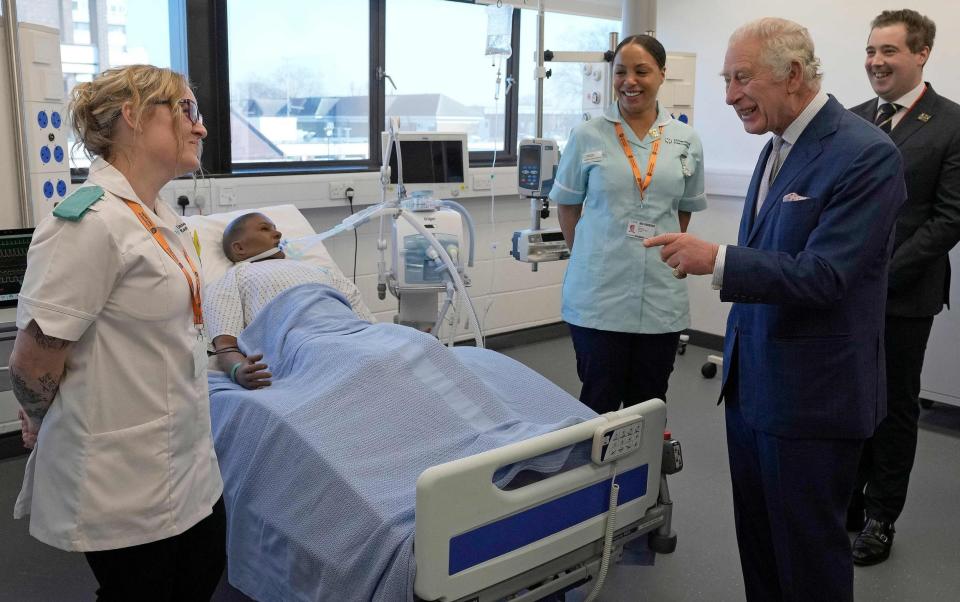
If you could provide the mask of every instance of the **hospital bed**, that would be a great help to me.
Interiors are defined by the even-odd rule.
[[[663,436],[667,413],[662,401],[653,400],[598,418],[583,407],[582,422],[528,439],[426,468],[415,481],[415,526],[411,541],[416,573],[405,599],[431,601],[534,600],[584,584],[594,583],[603,571],[603,555],[616,562],[626,543],[649,536],[649,547],[658,553],[673,552],[677,539],[671,528],[672,505],[664,477],[682,466],[677,445]],[[629,434],[634,451],[611,463],[579,462],[547,476],[524,471],[507,485],[493,482],[499,470],[562,450],[603,448],[603,431],[622,423],[628,424],[619,431]],[[310,599],[302,592],[273,593],[259,582],[266,578],[256,574],[262,550],[253,545],[230,549],[230,582],[249,595],[266,599]],[[229,265],[220,251],[219,234],[237,213],[188,218],[197,236],[205,278],[212,283]],[[289,238],[314,233],[305,218],[292,205],[262,209]],[[522,395],[559,403],[577,403],[545,379],[528,370]],[[311,251],[314,263],[339,270],[322,246]],[[611,513],[611,486],[616,482],[619,492],[615,508]],[[231,493],[236,491],[228,481],[224,494],[231,513]],[[612,514],[615,527],[605,546],[605,534]],[[234,427],[245,428],[245,422],[255,423],[248,412]],[[466,357],[489,351],[460,349],[460,355]],[[283,470],[284,466],[257,465],[257,470]],[[350,591],[336,593],[336,599],[355,599]],[[250,472],[248,466],[224,474]],[[240,533],[232,533],[227,539],[242,540]]]

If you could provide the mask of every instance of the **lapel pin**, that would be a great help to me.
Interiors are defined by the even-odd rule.
[[[648,133],[651,137],[651,138],[655,139],[659,138],[659,132],[658,128],[651,128]]]
[[[918,120],[925,123],[929,121],[931,119],[931,115],[930,115],[926,113],[922,113],[918,116]]]

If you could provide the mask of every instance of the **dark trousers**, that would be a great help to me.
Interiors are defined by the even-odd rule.
[[[221,578],[226,560],[226,523],[223,497],[214,505],[212,514],[181,534],[167,539],[131,547],[86,553],[87,560],[98,582],[97,602],[131,601],[158,602],[205,602],[210,600]]]
[[[569,324],[576,356],[578,376],[583,384],[579,400],[599,414],[617,410],[622,402],[625,408],[652,398],[666,399],[669,376],[673,369],[680,333],[650,334],[641,334],[606,331],[581,327]]]
[[[864,508],[868,517],[887,522],[895,522],[902,511],[906,500],[909,478],[914,462],[917,443],[921,376],[925,352],[934,317],[915,318],[887,316],[885,323],[885,344],[887,387],[887,415],[877,428],[872,438],[867,440],[861,458],[856,487],[851,506],[855,511]]]
[[[736,530],[747,601],[846,602],[853,600],[853,569],[851,545],[845,529],[846,511],[855,477],[863,440],[783,438],[752,429],[744,421],[734,392],[726,396],[726,425]]]

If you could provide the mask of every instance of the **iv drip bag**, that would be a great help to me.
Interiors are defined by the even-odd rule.
[[[487,30],[485,55],[502,55],[508,58],[512,52],[511,40],[512,32],[512,16],[514,8],[510,6],[503,6],[499,8],[490,4],[487,8]]]

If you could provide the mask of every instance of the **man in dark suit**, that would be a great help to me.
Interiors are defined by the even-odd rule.
[[[861,531],[853,546],[854,563],[871,566],[888,558],[894,537],[894,525],[904,506],[917,443],[921,377],[924,355],[934,317],[948,301],[950,270],[948,252],[960,239],[960,106],[937,94],[923,79],[923,69],[932,50],[936,27],[930,19],[912,10],[883,11],[872,23],[866,51],[866,72],[877,97],[853,108],[853,112],[887,131],[903,156],[908,200],[898,219],[888,282],[885,331],[888,414],[863,449],[856,488],[848,516],[848,530]]]
[[[646,240],[647,246],[663,245],[661,256],[677,275],[710,273],[723,301],[733,301],[725,338],[724,379],[722,388],[738,542],[748,601],[809,600],[852,601],[853,569],[850,543],[844,525],[862,446],[885,414],[883,340],[884,305],[895,218],[906,197],[900,154],[887,136],[820,91],[819,65],[808,30],[788,20],[766,18],[743,25],[730,38],[723,69],[727,104],[732,105],[748,133],[774,135],[761,154],[748,191],[736,246],[716,245],[687,234],[669,233]]]

